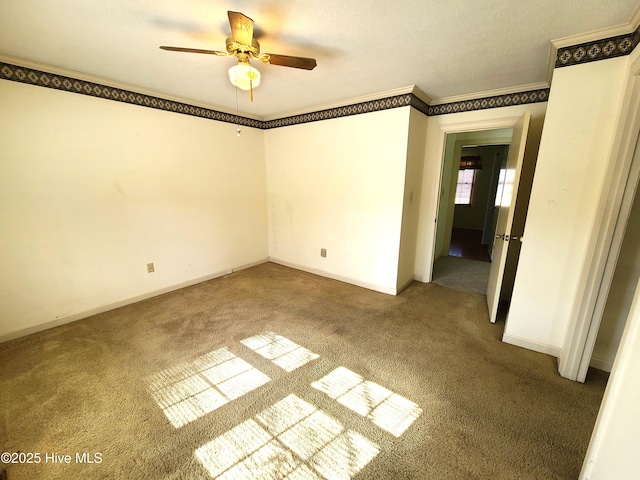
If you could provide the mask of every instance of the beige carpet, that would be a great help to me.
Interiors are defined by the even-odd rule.
[[[7,465],[9,480],[46,478],[181,479],[197,478],[380,479],[524,479],[577,478],[607,379],[596,371],[583,386],[558,377],[555,359],[499,342],[501,326],[488,323],[484,296],[415,282],[396,298],[269,263],[21,339],[0,345],[1,451],[40,455],[40,463]]]

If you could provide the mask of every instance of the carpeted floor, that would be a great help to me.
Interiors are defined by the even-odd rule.
[[[595,371],[584,385],[567,381],[558,376],[555,359],[499,342],[502,327],[488,322],[484,296],[415,281],[397,298],[269,263],[0,345],[0,440],[2,452],[22,452],[13,456],[16,461],[39,458],[39,463],[6,465],[9,480],[47,478],[225,479],[282,478],[305,480],[328,478],[385,479],[526,479],[577,478],[606,383],[606,374]]]

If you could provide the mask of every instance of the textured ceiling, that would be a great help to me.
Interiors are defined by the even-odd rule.
[[[223,50],[229,32],[226,10],[240,11],[255,20],[256,34],[263,52],[315,57],[319,66],[310,71],[253,63],[263,74],[252,104],[247,93],[238,92],[239,113],[258,118],[272,118],[301,110],[414,85],[434,99],[536,83],[546,81],[551,40],[627,23],[638,7],[638,0],[365,0],[291,0],[220,1],[206,0],[58,0],[0,0],[0,53],[92,75],[231,112],[236,110],[236,89],[228,82],[227,69],[236,62],[231,58],[159,50],[160,45]]]

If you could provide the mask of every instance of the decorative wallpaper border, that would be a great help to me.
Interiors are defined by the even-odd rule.
[[[428,116],[433,116],[446,114],[504,107],[516,105],[520,105],[543,102],[548,100],[550,89],[546,88],[525,92],[501,95],[472,100],[462,101],[442,104],[428,107]]]
[[[226,113],[147,95],[64,76],[0,62],[0,79],[3,79],[85,95],[172,112],[257,128],[263,128],[262,121]]]
[[[412,94],[411,95],[411,99],[410,104],[411,106],[425,115],[429,115],[428,110],[429,112],[429,106],[427,103],[416,96]]]
[[[575,45],[558,49],[555,65],[555,68],[563,67],[627,55],[631,53],[640,42],[640,25],[634,32],[626,35],[621,35],[590,42]]]
[[[418,98],[410,93],[355,104],[351,105],[333,108],[320,111],[292,116],[273,120],[265,121],[263,128],[268,129],[300,124],[361,114],[408,106],[410,106],[413,98]]]
[[[270,129],[391,109],[410,106],[424,114],[430,116],[542,102],[548,99],[549,89],[544,89],[431,106],[412,93],[403,94],[375,100],[272,120],[262,121],[147,95],[74,78],[0,62],[0,79],[7,80],[66,91],[135,105],[261,129]]]

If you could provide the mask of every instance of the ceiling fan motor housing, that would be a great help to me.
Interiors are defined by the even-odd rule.
[[[257,57],[260,52],[260,46],[257,40],[252,39],[252,45],[246,45],[236,41],[231,37],[226,38],[226,49],[228,53],[232,55],[247,54],[251,56]]]

